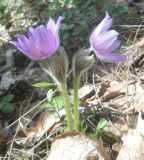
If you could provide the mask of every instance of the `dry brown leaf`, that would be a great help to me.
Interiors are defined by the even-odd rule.
[[[105,93],[101,98],[101,102],[106,102],[110,101],[110,100],[115,98],[121,95],[125,95],[125,93],[124,92],[116,91],[110,91],[112,92]]]
[[[121,91],[123,88],[124,87],[123,84],[119,83],[115,81],[114,81],[110,83],[109,82],[109,86],[105,91],[105,92],[100,98],[102,102],[106,102],[110,101],[110,100],[115,98],[121,95],[125,95],[125,92]],[[101,86],[102,87],[105,85]]]
[[[35,127],[36,131],[36,136],[38,137],[42,137],[46,131],[51,131],[51,130],[54,126],[55,124],[61,121],[60,117],[55,116],[55,115],[48,112],[49,111],[45,111],[43,112],[42,112],[40,116],[38,121],[37,122]]]
[[[109,83],[107,81],[105,84],[103,83],[97,86],[98,94],[99,98],[95,98],[97,97],[95,95],[86,100],[86,103],[90,104],[97,105],[99,101],[104,102],[109,102],[109,106],[113,106],[118,109],[123,111],[128,112],[133,110],[138,111],[144,110],[143,108],[144,100],[144,89],[141,84],[140,82],[132,81],[128,83],[126,82],[121,82],[113,81]]]
[[[78,92],[79,92],[79,99],[83,101],[84,101],[88,98],[95,94],[94,89],[92,85],[86,85],[82,87],[81,87]]]
[[[101,83],[99,89],[98,96],[101,97],[105,94],[106,91],[107,93],[107,89],[110,88],[110,83],[108,82],[103,82],[105,83]]]
[[[121,136],[122,135],[126,134],[128,132],[129,128],[125,121],[124,120],[120,120],[120,118],[118,121],[112,124],[109,123],[108,126],[104,128],[104,136],[105,134],[107,138],[108,137],[113,140],[115,140],[115,142],[112,146],[112,149],[117,152],[119,152],[119,151],[121,148],[122,143]]]
[[[60,117],[58,117],[53,114],[50,114],[47,110],[43,112],[42,112],[39,117],[38,121],[37,121],[35,126],[30,128],[27,128],[24,130],[19,131],[17,137],[15,141],[17,145],[18,144],[22,146],[30,146],[34,145],[35,142],[41,140],[39,139],[43,136],[46,131],[51,131],[53,127],[63,119],[63,115]]]
[[[144,90],[142,86],[141,86],[139,82],[135,82],[137,83],[131,83],[127,84],[127,85],[127,87],[125,87],[125,90],[124,87],[121,91],[121,92],[125,92],[126,96],[120,97],[111,102],[111,104],[115,105],[113,106],[118,106],[119,108],[122,107],[126,112],[134,110],[137,111],[143,110],[144,98]],[[122,84],[124,85],[126,86],[126,85],[126,84]]]
[[[122,147],[120,151],[116,160],[144,160],[144,124],[143,115],[140,111],[138,119],[137,127],[136,129],[132,129],[128,131],[128,134],[122,137],[123,143]]]
[[[98,97],[100,97],[96,99],[96,96],[90,97],[89,100],[88,98],[86,102],[89,104],[94,104],[92,105],[96,104],[95,105],[99,102],[97,101],[106,102],[107,102],[113,99],[122,95],[125,95],[125,92],[124,91],[120,91],[126,86],[122,83],[120,83],[116,81],[112,81],[110,84],[110,82],[106,82],[102,83],[101,84],[96,86],[96,88],[98,91]]]

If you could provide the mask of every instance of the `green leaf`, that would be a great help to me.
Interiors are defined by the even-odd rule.
[[[50,103],[51,102],[54,92],[51,88],[47,93],[47,99]]]
[[[106,119],[102,118],[101,118],[96,128],[96,130],[101,130],[105,128],[108,124],[108,121]]]
[[[66,6],[69,2],[70,4],[70,0],[65,0],[65,1]]]
[[[38,106],[42,108],[43,108],[43,109],[52,107],[53,106],[49,103],[48,102],[44,103],[40,105]]]
[[[8,103],[6,102],[10,102],[14,97],[14,94],[9,94],[3,98],[2,101],[3,102]]]
[[[0,110],[4,113],[9,114],[13,113],[16,107],[16,105],[14,104],[8,103],[4,105],[2,109],[1,107]]]
[[[62,96],[57,96],[53,98],[52,103],[57,111],[61,110],[62,109],[64,105],[64,101]]]
[[[0,102],[0,111],[2,107],[3,108],[5,104],[6,103]]]
[[[67,30],[68,28],[69,27],[65,24],[62,24],[61,27],[62,30]]]
[[[123,14],[128,12],[128,7],[124,5],[120,6],[118,8],[120,14]]]
[[[62,30],[67,30],[71,29],[76,25],[72,24],[67,24],[69,25],[65,24],[62,24],[61,27]]]
[[[102,118],[101,118],[94,132],[92,133],[91,134],[92,137],[97,137],[97,138],[101,137],[103,133],[103,129],[107,126],[108,122],[106,119]]]
[[[105,14],[106,11],[108,11],[108,13],[115,14],[117,13],[117,8],[115,6],[111,5],[106,5],[108,6],[104,6],[102,9],[102,10]]]
[[[54,3],[58,3],[60,1],[58,0],[49,0],[49,2]]]
[[[46,82],[38,82],[40,83],[36,83],[31,86],[42,88],[54,86],[56,85],[54,83]]]
[[[87,128],[86,125],[85,120],[81,120],[79,125],[80,131],[85,133]]]

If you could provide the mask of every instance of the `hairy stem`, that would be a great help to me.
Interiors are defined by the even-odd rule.
[[[62,84],[64,85],[61,85],[62,93],[63,93],[64,101],[66,112],[67,122],[68,126],[68,130],[72,130],[73,129],[72,124],[73,126],[72,121],[72,119],[70,107],[69,96],[68,98],[67,88],[66,84]]]
[[[75,76],[74,83],[74,128],[77,132],[79,129],[79,120],[78,109],[79,103],[78,94],[78,90],[80,77],[79,76]]]

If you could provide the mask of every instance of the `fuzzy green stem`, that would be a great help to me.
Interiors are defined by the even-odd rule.
[[[67,88],[66,84],[62,84],[64,85],[61,85],[62,93],[63,93],[64,101],[66,112],[67,122],[68,126],[68,130],[72,130],[73,126],[72,128],[73,123],[72,125],[72,119],[70,107],[69,96],[68,98]]]
[[[78,93],[79,84],[80,76],[75,76],[74,81],[74,128],[77,132],[79,129],[79,121],[78,108],[79,104]]]

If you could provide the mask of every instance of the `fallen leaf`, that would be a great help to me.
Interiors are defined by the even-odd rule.
[[[51,112],[45,111],[43,112],[42,112],[37,122],[35,127],[36,131],[36,136],[38,137],[42,137],[46,131],[51,131],[51,130],[54,126],[55,124],[61,121],[59,116],[58,118],[56,115],[49,113]]]
[[[130,81],[129,83],[125,82],[121,82],[114,81],[110,82],[106,82],[105,84],[103,83],[99,85],[97,85],[98,94],[99,98],[96,98],[96,95],[92,96],[85,101],[89,104],[96,105],[100,102],[109,102],[109,105],[114,107],[121,111],[124,111],[125,113],[129,112],[133,110],[138,111],[144,110],[143,108],[144,100],[144,89],[140,83],[139,81]]]
[[[116,91],[110,91],[112,92],[105,93],[101,98],[101,102],[106,102],[110,101],[110,100],[115,98],[121,95],[125,95],[125,93],[124,92]]]
[[[33,146],[36,142],[40,140],[41,138],[47,131],[50,132],[56,124],[62,121],[64,117],[62,117],[66,114],[61,112],[59,117],[53,114],[51,114],[48,110],[44,110],[46,111],[43,111],[40,115],[38,120],[35,125],[36,126],[32,126],[34,127],[24,129],[24,126],[23,128],[22,126],[23,130],[22,130],[19,131],[17,136],[15,140],[16,144],[23,146]]]
[[[144,149],[143,151],[144,145],[144,123],[143,114],[141,111],[139,114],[138,121],[136,129],[130,129],[127,134],[122,137],[123,143],[122,147],[120,151],[116,160],[143,160],[144,158]]]

